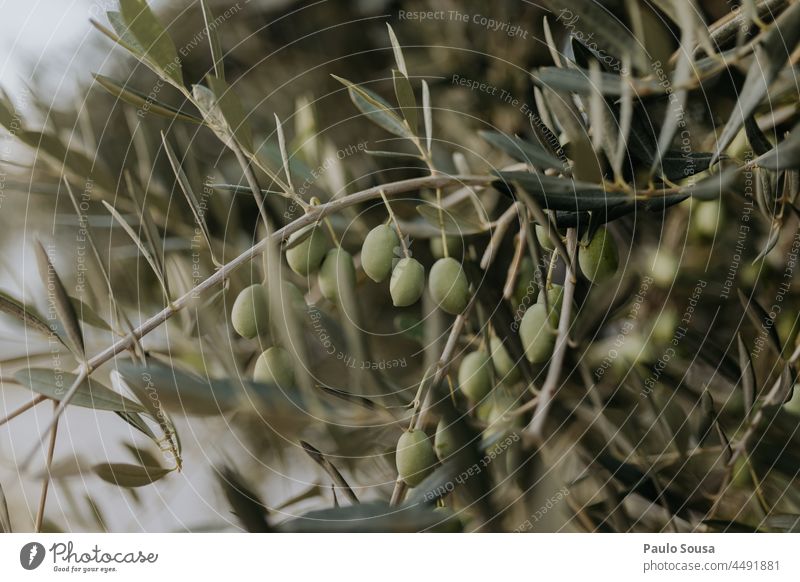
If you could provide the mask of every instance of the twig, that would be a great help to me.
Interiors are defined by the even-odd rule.
[[[47,400],[47,397],[42,395],[38,395],[31,401],[13,412],[9,413],[6,417],[0,420],[0,426],[4,425],[18,416],[23,413],[32,408],[43,401]]]
[[[300,441],[300,444],[306,454],[324,470],[331,478],[333,482],[332,486],[335,493],[337,486],[353,504],[359,504],[359,501],[352,489],[338,470],[321,452],[310,444],[304,441]]]
[[[42,485],[38,510],[35,525],[35,532],[40,534],[42,527],[45,507],[48,493],[50,478],[50,474],[56,441],[58,422],[56,418],[54,426],[50,435],[50,439],[47,453],[45,470]],[[57,410],[56,401],[53,401],[54,411]]]
[[[543,429],[561,373],[568,344],[568,335],[571,322],[572,305],[577,278],[574,268],[577,250],[577,231],[571,227],[567,232],[567,243],[571,266],[565,278],[563,297],[555,348],[549,365],[548,372],[540,392],[537,406],[530,424],[526,430],[537,442],[541,442]]]

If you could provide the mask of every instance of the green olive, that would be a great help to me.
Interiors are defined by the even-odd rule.
[[[283,309],[290,306],[295,312],[302,314],[306,312],[307,306],[304,296],[300,289],[291,282],[284,280],[281,286],[281,295],[279,299],[279,308]]]
[[[487,427],[483,433],[484,439],[488,439],[496,435],[518,430],[522,428],[522,416],[510,414],[519,405],[514,399],[507,395],[503,395],[495,398],[489,413],[487,421]]]
[[[321,227],[313,227],[310,235],[301,242],[290,248],[286,251],[287,262],[292,270],[299,275],[306,276],[317,271],[326,252],[327,247],[325,238],[325,234]],[[301,236],[301,233],[297,233],[289,238],[289,243]]]
[[[697,202],[692,198],[692,217],[695,228],[700,235],[708,237],[713,237],[722,226],[722,208],[719,200],[701,202]]]
[[[461,237],[453,235],[446,235],[445,238],[447,251],[447,256],[460,258],[463,254],[463,241]],[[444,249],[445,247],[442,241],[442,237],[439,235],[430,239],[430,247],[433,258],[440,259],[445,257]]]
[[[395,257],[395,252],[399,247],[400,241],[394,228],[384,224],[373,228],[367,235],[362,246],[361,259],[363,270],[369,278],[376,282],[380,282],[387,278],[392,270],[392,264]]]
[[[256,361],[253,378],[256,382],[269,383],[274,383],[279,387],[285,389],[290,388],[294,386],[294,363],[292,357],[285,349],[273,346],[262,353]]]
[[[468,354],[463,358],[458,370],[458,384],[461,390],[471,402],[479,402],[487,396],[492,388],[492,375],[491,371],[492,365],[490,356],[485,352],[481,350],[472,352]]]
[[[253,338],[268,331],[269,312],[267,294],[266,290],[262,284],[253,284],[240,292],[233,304],[231,315],[231,319],[234,330],[241,336],[247,338]]]
[[[444,312],[456,315],[464,311],[469,302],[469,284],[461,264],[453,258],[444,258],[436,261],[431,270],[429,280],[429,290],[433,299]]]
[[[619,260],[616,243],[613,237],[605,227],[600,227],[587,245],[580,248],[578,254],[578,260],[581,270],[588,280],[596,284],[601,283],[611,278],[617,271]]]
[[[559,322],[561,309],[563,302],[563,287],[560,285],[554,284],[546,291],[547,301],[547,305],[549,309],[550,323],[553,328],[557,327]],[[544,306],[545,302],[545,295],[544,291],[540,291],[537,301],[537,303]]]
[[[421,483],[432,471],[437,462],[433,446],[423,430],[409,430],[402,435],[398,441],[396,452],[396,465],[399,476],[408,486],[414,487]]]
[[[535,232],[537,240],[540,246],[544,249],[550,251],[554,250],[554,246],[552,241],[548,235],[548,228],[537,224],[535,226]],[[556,236],[559,236],[556,232]]]
[[[514,361],[509,354],[501,339],[493,336],[490,340],[491,356],[493,365],[496,373],[499,380],[511,384],[520,379],[520,372]]]
[[[520,324],[520,336],[527,359],[534,364],[545,364],[551,356],[555,346],[556,335],[548,321],[545,307],[543,303],[537,303],[529,308],[525,313]]]
[[[356,275],[354,263],[352,255],[340,247],[328,251],[321,265],[318,276],[318,281],[321,293],[326,298],[331,301],[338,301],[340,289],[355,289],[356,279]]]
[[[424,290],[425,282],[425,273],[423,265],[413,258],[402,258],[397,264],[392,272],[390,283],[390,293],[395,307],[403,307],[411,305],[417,302],[420,298]]]
[[[520,263],[520,264],[513,294],[513,298],[516,306],[518,306],[525,302],[525,297],[531,296],[532,297],[537,294],[537,286],[535,278],[535,270],[533,262],[530,257],[525,256]]]
[[[459,446],[455,436],[453,427],[443,418],[438,422],[436,433],[434,439],[434,448],[437,456],[442,462],[444,460],[459,450]]]

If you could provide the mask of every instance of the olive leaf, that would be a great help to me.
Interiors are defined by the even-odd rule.
[[[680,188],[678,193],[687,195],[700,200],[710,200],[718,198],[731,188],[734,184],[741,170],[739,167],[730,167],[720,172],[716,173],[696,182],[693,181],[689,184]]]
[[[86,324],[101,330],[112,331],[111,327],[102,317],[98,315],[94,309],[80,299],[70,295],[69,299],[72,305],[78,319]]]
[[[280,524],[277,529],[284,533],[327,533],[342,532],[377,533],[413,533],[425,531],[445,531],[450,524],[447,516],[437,512],[431,507],[422,505],[398,507],[390,506],[386,501],[375,501],[351,506],[312,511],[298,518]]]
[[[546,150],[541,145],[524,140],[516,136],[512,137],[500,132],[494,131],[478,131],[480,136],[494,146],[502,150],[515,159],[533,166],[545,169],[556,169],[565,170],[566,163],[553,156]]]
[[[299,441],[304,452],[328,474],[333,482],[334,486],[340,489],[348,498],[353,504],[358,504],[359,500],[347,482],[336,467],[317,449],[310,444],[304,441]]]
[[[181,110],[145,94],[109,77],[97,73],[93,73],[93,78],[100,86],[112,95],[132,105],[136,106],[140,110],[167,118],[184,121],[195,124],[202,125],[204,120],[194,115],[180,111]]]
[[[173,470],[160,467],[152,467],[123,463],[100,463],[93,466],[92,471],[106,482],[125,488],[133,488],[145,486],[154,483],[169,474]]]
[[[369,120],[395,135],[407,138],[413,138],[413,135],[401,118],[394,113],[390,105],[380,97],[371,91],[335,75],[331,75],[346,87],[353,103]]]
[[[62,281],[51,262],[47,253],[41,243],[37,241],[35,248],[39,273],[44,285],[48,292],[49,299],[52,303],[70,341],[79,356],[84,356],[85,348],[83,335],[74,305]]]
[[[393,70],[393,81],[397,100],[406,121],[412,133],[416,135],[417,129],[417,106],[413,89],[407,76],[399,71]]]
[[[800,124],[797,124],[791,131],[785,139],[776,146],[757,158],[754,163],[763,168],[776,172],[800,169]]]
[[[627,83],[631,85],[634,96],[641,97],[660,94],[665,92],[665,88],[654,80],[641,79],[630,77],[623,77],[614,73],[600,72],[593,74],[588,70],[579,68],[541,67],[531,74],[536,85],[573,93],[590,94],[598,91],[602,96],[619,97],[623,95],[623,84]]]
[[[737,103],[718,140],[715,159],[726,149],[738,132],[744,122],[752,113],[766,95],[769,87],[778,75],[800,39],[800,4],[792,3],[777,19],[754,50],[753,60],[740,92]]]
[[[141,239],[133,229],[117,210],[106,201],[102,200],[103,204],[116,221],[130,237],[152,269],[158,279],[165,297],[169,299],[169,294],[164,273],[160,265],[160,261],[155,254],[155,249],[151,250]]]
[[[497,189],[508,190],[508,183],[516,183],[523,188],[544,208],[552,210],[590,211],[604,210],[633,200],[626,192],[607,191],[600,185],[575,180],[525,172],[507,171],[494,172],[503,180],[493,184]]]
[[[737,345],[743,394],[743,400],[746,418],[750,417],[754,406],[756,390],[756,381],[755,372],[749,350],[746,347],[742,338],[741,333],[737,333]]]
[[[140,413],[146,411],[142,406],[108,388],[95,379],[85,379],[78,388],[70,404],[81,407],[107,411]],[[76,375],[58,370],[39,368],[26,368],[15,373],[14,378],[22,385],[37,393],[60,402],[77,378]]]
[[[125,35],[119,35],[126,39],[135,39],[133,46],[141,51],[142,60],[163,78],[173,81],[177,85],[183,86],[183,77],[181,63],[174,45],[166,31],[152,12],[145,0],[120,0],[120,10],[119,15],[124,26]]]
[[[259,496],[237,471],[229,467],[225,467],[217,472],[217,477],[232,511],[238,518],[245,530],[252,533],[265,533],[273,531],[267,520],[268,514],[266,505],[261,500]]]
[[[277,114],[274,115],[276,126],[276,131],[278,138],[278,142],[281,159],[288,186],[293,193],[294,191],[294,187],[292,183],[292,174],[290,166],[290,160],[286,145],[286,141],[281,122]]]
[[[54,328],[49,325],[36,309],[23,303],[5,292],[0,291],[0,311],[12,316],[24,324],[28,328],[35,330],[48,337],[54,337],[67,348],[67,345]]]
[[[408,78],[408,73],[402,49],[391,25],[387,21],[387,27],[396,63],[399,71],[404,77]]]
[[[764,331],[768,331],[768,336],[777,354],[782,354],[780,338],[774,325],[771,324],[771,320],[768,313],[755,298],[753,293],[748,297],[740,288],[737,291],[740,302],[752,324],[759,332]]]
[[[209,47],[214,68],[214,73],[217,78],[224,80],[225,76],[223,58],[223,54],[217,31],[216,26],[212,26],[215,21],[213,14],[210,8],[208,0],[200,0],[201,7],[204,19],[205,29],[209,42]]]
[[[431,153],[433,132],[432,116],[432,112],[430,98],[430,91],[427,83],[424,79],[422,82],[422,101],[424,121],[426,137],[426,148],[429,154]]]
[[[648,72],[650,68],[650,63],[643,49],[631,32],[607,7],[595,0],[572,0],[568,5],[568,10],[578,18],[579,30],[592,31],[597,39],[597,44],[606,49],[609,53],[618,57],[629,55],[633,63],[641,73]],[[544,0],[546,5],[556,13],[561,13],[565,3],[559,0]]]

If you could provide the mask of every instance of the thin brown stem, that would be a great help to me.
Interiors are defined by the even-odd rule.
[[[43,401],[47,400],[47,397],[42,395],[37,395],[33,400],[14,411],[10,413],[4,418],[0,420],[0,426],[2,426],[9,422],[18,416],[31,409]]]
[[[43,479],[38,510],[35,525],[35,532],[40,533],[43,525],[44,515],[50,480],[50,474],[56,441],[57,435],[58,421],[57,418],[51,432],[48,446],[45,469]],[[54,414],[57,409],[56,401],[53,401],[54,409]]]

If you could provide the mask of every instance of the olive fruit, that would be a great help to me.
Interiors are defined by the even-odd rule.
[[[423,481],[432,471],[437,461],[433,446],[424,431],[415,429],[405,432],[398,441],[396,452],[396,465],[399,476],[408,486],[414,487]]]
[[[469,302],[469,283],[460,263],[452,258],[444,258],[436,261],[431,269],[429,280],[429,290],[433,299],[441,309],[450,314],[457,315],[464,311]]]
[[[552,241],[548,235],[548,228],[537,224],[535,227],[535,232],[537,240],[539,244],[543,249],[551,251],[555,249]]]
[[[443,417],[438,423],[434,439],[434,447],[437,457],[442,461],[459,450],[459,446],[452,426]]]
[[[522,427],[522,417],[518,415],[512,415],[511,413],[518,405],[515,399],[505,395],[495,399],[489,412],[487,422],[487,427],[483,433],[483,437],[488,440],[497,435],[503,435],[509,432],[520,430]]]
[[[461,237],[453,235],[445,235],[445,243],[443,244],[441,236],[434,236],[430,241],[430,247],[433,258],[440,259],[445,257],[444,249],[446,244],[447,252],[447,256],[452,257],[459,257],[463,255],[463,241]]]
[[[548,361],[554,350],[556,335],[547,319],[546,309],[543,303],[537,303],[529,308],[525,313],[520,324],[520,336],[527,359],[533,364],[542,364]]]
[[[381,282],[388,276],[392,270],[393,259],[395,255],[395,251],[399,246],[400,242],[395,229],[388,225],[383,224],[372,229],[367,235],[362,246],[361,259],[363,270],[369,278],[376,282]]]
[[[510,383],[516,382],[520,377],[520,372],[514,361],[509,354],[501,339],[497,337],[491,337],[490,342],[491,356],[493,365],[498,378],[502,381]]]
[[[340,289],[355,289],[356,277],[354,262],[352,255],[340,247],[328,251],[321,265],[318,276],[318,280],[320,291],[325,298],[331,301],[337,301],[339,297],[339,293]]]
[[[586,246],[581,246],[578,253],[578,260],[581,270],[588,280],[594,283],[601,283],[612,277],[617,271],[619,260],[616,243],[613,237],[605,227],[600,227]]]
[[[484,399],[492,389],[491,360],[490,356],[484,351],[475,351],[468,354],[463,358],[458,370],[458,385],[462,391],[471,402],[478,402]]]
[[[713,237],[721,226],[722,218],[722,208],[719,200],[700,202],[693,202],[697,199],[693,199],[692,210],[692,217],[695,228],[699,234],[708,237]]]
[[[281,309],[291,308],[296,312],[302,314],[306,312],[307,306],[304,296],[300,289],[291,282],[285,280],[281,282],[281,288],[278,307]]]
[[[303,241],[293,246],[286,251],[286,257],[290,268],[299,275],[306,276],[317,271],[326,252],[326,247],[325,234],[320,227],[313,227],[310,235],[306,237]],[[302,234],[297,233],[288,238],[289,245]]]
[[[563,286],[553,284],[550,288],[546,290],[547,306],[549,309],[550,325],[553,327],[557,327],[559,322],[561,309],[563,302]],[[538,304],[545,305],[545,290],[539,292],[539,295],[537,301]]]
[[[241,336],[247,338],[253,338],[268,331],[269,309],[266,289],[260,284],[254,284],[241,291],[235,300],[232,308],[231,319],[234,330]]]
[[[256,362],[253,377],[256,382],[273,383],[282,388],[288,388],[294,386],[294,364],[290,354],[285,349],[274,346],[269,348],[260,355]]]
[[[411,305],[418,301],[424,291],[425,279],[425,274],[423,265],[413,258],[403,258],[398,262],[393,271],[390,281],[390,293],[395,307],[403,307]]]
[[[525,256],[521,261],[519,268],[513,296],[516,306],[526,302],[524,298],[529,297],[528,301],[530,301],[530,297],[536,294],[537,288],[535,277],[535,270],[533,262],[530,257]]]

